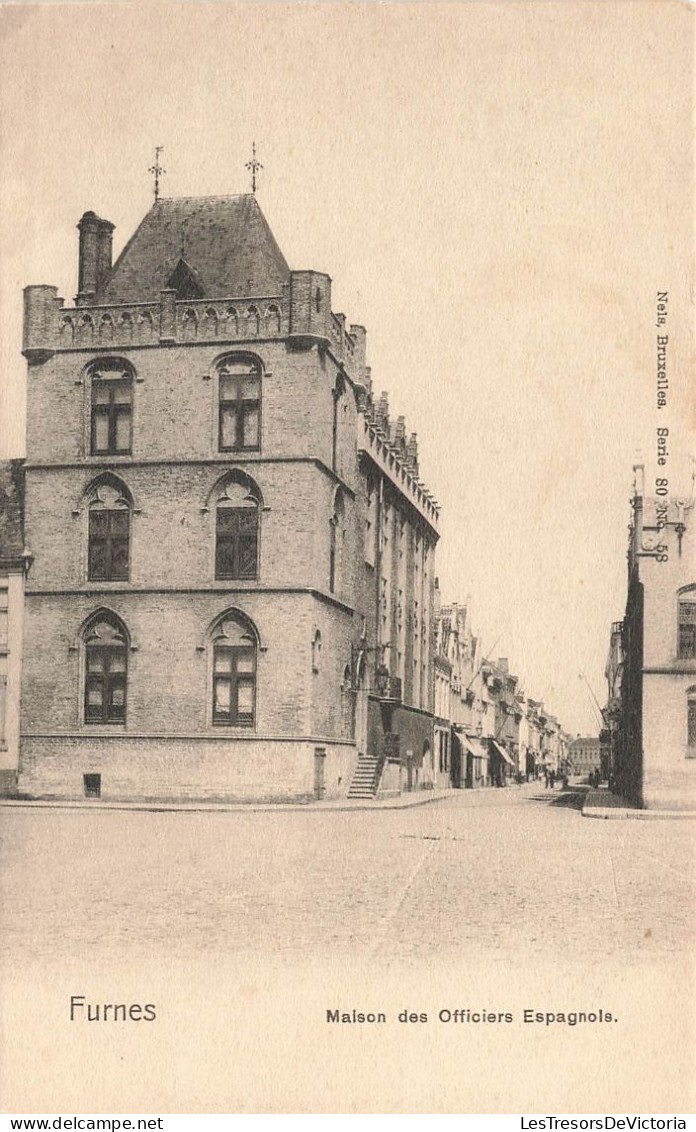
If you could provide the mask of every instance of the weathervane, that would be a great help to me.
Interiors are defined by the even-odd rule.
[[[152,174],[154,174],[154,199],[156,203],[159,198],[159,175],[166,173],[166,170],[159,165],[159,157],[164,147],[162,146],[156,146],[155,151],[155,164],[147,170]]]
[[[252,159],[244,166],[251,172],[252,178],[252,193],[256,193],[257,182],[256,181],[256,175],[259,170],[263,169],[263,165],[256,159],[256,153],[255,140],[252,144]]]

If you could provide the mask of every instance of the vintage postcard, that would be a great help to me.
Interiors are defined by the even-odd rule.
[[[2,1111],[7,1114],[149,1114],[156,1120],[172,1114],[661,1114],[659,1128],[680,1129],[694,1103],[696,744],[696,413],[694,395],[694,7],[682,1],[205,3],[0,3],[0,331],[0,834]]]

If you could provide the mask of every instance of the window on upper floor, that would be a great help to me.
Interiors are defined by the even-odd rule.
[[[85,653],[84,716],[85,723],[104,724],[124,724],[126,717],[128,635],[124,625],[112,614],[100,613],[88,622],[83,635]]]
[[[91,455],[129,455],[132,449],[132,405],[133,373],[131,368],[119,358],[107,358],[94,362],[89,369],[91,408]]]
[[[219,430],[218,441],[220,451],[258,451],[260,447],[261,391],[261,366],[255,358],[233,356],[222,362],[218,368],[219,382]]]
[[[687,689],[687,757],[692,758],[696,758],[696,686]]]
[[[256,709],[256,681],[258,638],[251,624],[240,614],[232,612],[226,614],[216,622],[212,632],[213,674],[212,721],[214,725],[253,727],[255,723]]]
[[[216,532],[215,577],[219,579],[254,579],[258,577],[258,564],[260,497],[255,485],[247,477],[229,478],[218,494],[216,505]]]
[[[696,659],[696,588],[690,587],[678,600],[678,658],[683,659]]]
[[[100,481],[92,490],[89,501],[88,554],[88,581],[121,581],[129,579],[129,558],[131,501],[126,489],[113,477],[109,476]]]

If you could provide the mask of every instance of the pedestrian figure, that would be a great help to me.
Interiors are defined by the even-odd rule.
[[[547,770],[544,771],[544,776],[545,788],[549,788],[549,775]]]
[[[556,776],[554,771],[552,770],[550,774],[550,788],[554,790]]]

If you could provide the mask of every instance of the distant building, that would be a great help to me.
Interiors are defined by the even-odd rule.
[[[24,486],[24,468],[21,459],[0,463],[0,795],[10,795],[16,793],[18,782],[20,720],[20,696],[25,574],[30,559],[25,550],[23,524]]]
[[[451,603],[440,610],[438,622],[438,653],[450,664],[451,744],[450,778],[452,786],[476,789],[490,785],[490,769],[488,739],[494,728],[494,706],[484,682],[480,639],[472,631],[468,605]]]
[[[543,711],[543,704],[531,698],[527,698],[524,704],[524,714],[520,724],[520,769],[524,768],[525,778],[529,781],[538,778],[542,767],[542,742],[543,728],[539,718]]]
[[[493,785],[502,786],[509,781],[515,781],[519,771],[519,727],[523,712],[517,690],[518,678],[510,672],[507,658],[499,658],[496,662],[486,659],[483,663],[483,677],[489,694],[494,704],[494,730],[488,740],[490,767],[490,777]]]
[[[629,537],[627,602],[623,621],[613,626],[608,674],[609,680],[608,722],[612,728],[612,782],[618,792],[649,809],[696,809],[696,524],[693,492],[689,500],[643,495],[641,468],[632,504],[633,514]]]
[[[574,775],[586,776],[600,769],[600,736],[589,736],[583,737],[579,736],[569,742],[568,752],[569,772]]]

